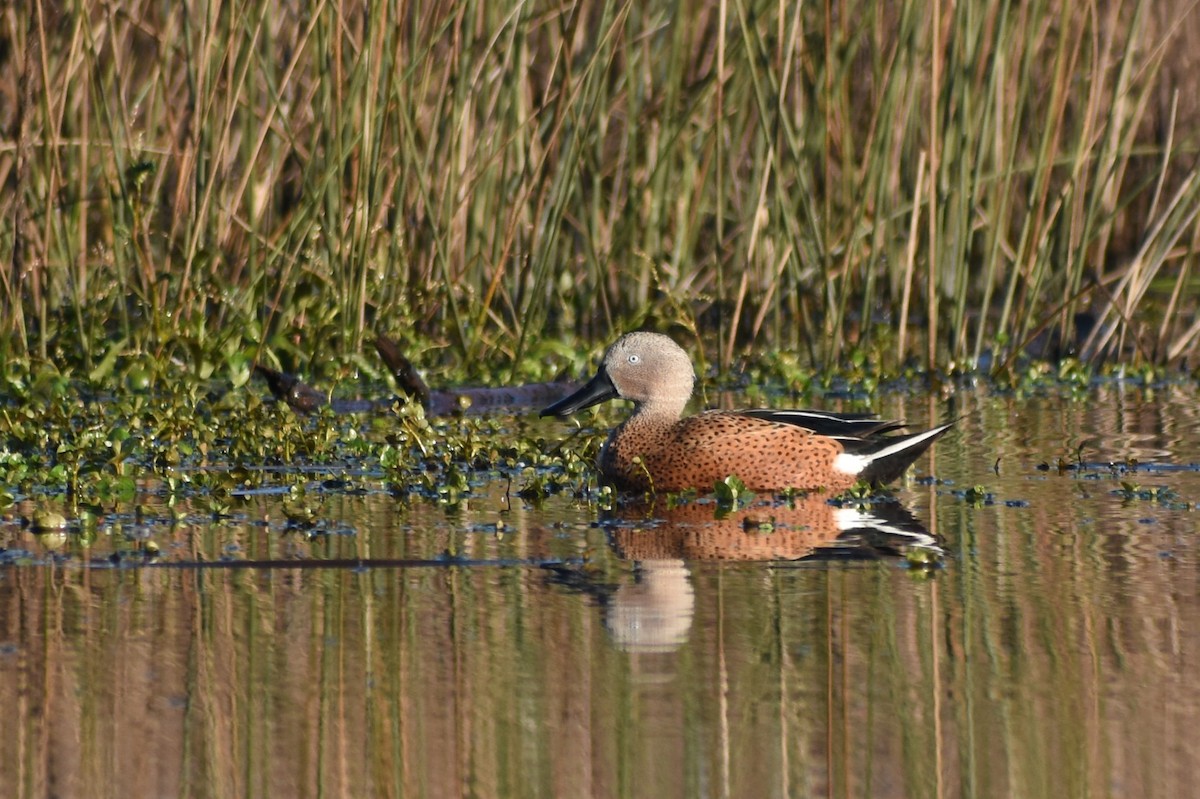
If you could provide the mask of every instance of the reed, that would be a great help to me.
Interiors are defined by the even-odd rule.
[[[455,361],[521,369],[553,339],[604,340],[631,326],[684,324],[711,341],[723,366],[754,349],[795,349],[817,365],[837,364],[855,353],[934,369],[1006,362],[1024,349],[1158,363],[1194,362],[1200,331],[1194,264],[1200,239],[1200,175],[1196,163],[1200,88],[1186,58],[1200,27],[1195,0],[1011,3],[1000,0],[817,3],[693,0],[666,8],[616,0],[553,4],[461,2],[169,4],[148,0],[74,5],[32,0],[0,12],[0,147],[0,293],[3,352],[92,365],[118,341],[126,351],[185,357],[201,351],[354,353],[372,329],[444,346]]]

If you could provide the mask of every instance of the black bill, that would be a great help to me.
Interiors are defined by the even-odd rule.
[[[571,414],[619,396],[618,392],[605,370],[601,368],[593,378],[576,392],[542,410],[539,415],[542,417],[551,416],[565,417]]]

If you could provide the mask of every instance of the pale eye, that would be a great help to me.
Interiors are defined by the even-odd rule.
[[[636,354],[632,354],[628,356],[628,362],[631,364],[638,364],[641,360],[640,355]]]

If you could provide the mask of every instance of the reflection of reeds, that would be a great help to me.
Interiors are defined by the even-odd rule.
[[[503,502],[503,486],[455,511],[382,493],[345,498],[336,509],[359,533],[311,541],[247,520],[174,530],[162,549],[212,563],[227,555],[278,561],[290,556],[378,559],[551,560],[578,572],[573,583],[532,567],[450,565],[413,569],[85,569],[78,563],[0,568],[0,705],[7,713],[0,749],[0,796],[554,796],[691,796],[716,783],[733,796],[917,796],[967,785],[978,796],[1106,795],[1115,784],[1131,795],[1190,796],[1200,755],[1195,735],[1200,700],[1190,686],[1199,621],[1193,513],[1103,502],[1110,482],[1052,474],[1041,480],[1030,463],[1089,442],[1089,460],[1169,447],[1194,460],[1198,407],[1192,392],[1158,391],[1156,405],[1125,388],[1102,391],[1092,410],[1065,399],[964,396],[963,419],[937,455],[939,477],[980,479],[980,450],[1003,452],[1001,493],[1030,502],[1026,508],[973,507],[948,495],[948,485],[905,490],[917,503],[938,502],[938,530],[950,554],[946,568],[924,580],[892,563],[852,568],[688,561],[683,596],[692,624],[669,653],[651,646],[626,654],[611,631],[616,590],[632,585],[633,569],[608,542],[632,539],[632,522],[606,530],[566,500],[545,512]],[[8,522],[2,544],[9,552],[38,547],[32,533]],[[249,520],[279,516],[269,497],[258,497],[244,510]],[[478,530],[500,512],[508,523],[503,535]],[[815,527],[818,515],[791,522]]]
[[[70,321],[86,356],[98,324],[138,338],[167,330],[200,330],[262,341],[261,323],[355,348],[372,324],[446,338],[463,358],[495,351],[517,358],[546,333],[573,332],[602,339],[651,315],[720,332],[722,361],[755,342],[806,350],[829,362],[859,347],[890,360],[968,358],[1035,339],[1159,359],[1190,354],[1198,342],[1193,272],[1200,176],[1192,165],[1200,96],[1189,60],[1200,24],[1191,2],[1011,3],[994,0],[829,3],[695,2],[682,8],[591,0],[561,7],[437,2],[412,8],[353,2],[318,6],[313,15],[259,0],[206,17],[187,7],[133,0],[77,14],[34,0],[0,17],[1,36],[14,45],[0,60],[0,179],[18,190],[0,193],[0,253],[8,260],[0,300],[33,315],[4,314],[7,334],[48,336]]]

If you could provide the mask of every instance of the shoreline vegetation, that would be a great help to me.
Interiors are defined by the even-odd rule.
[[[665,8],[599,0],[560,5],[468,2],[188,5],[133,0],[75,9],[45,0],[31,0],[0,11],[0,349],[8,365],[37,363],[95,378],[174,362],[195,375],[248,374],[251,361],[312,373],[366,363],[368,342],[381,332],[468,380],[485,375],[497,383],[543,380],[566,368],[580,373],[599,343],[638,326],[672,330],[723,371],[751,354],[793,353],[798,369],[869,363],[882,371],[1006,370],[1019,353],[1157,368],[1194,369],[1200,340],[1198,132],[1200,128],[1200,14],[1194,2],[1008,2],[993,0],[828,3],[696,2]]]

